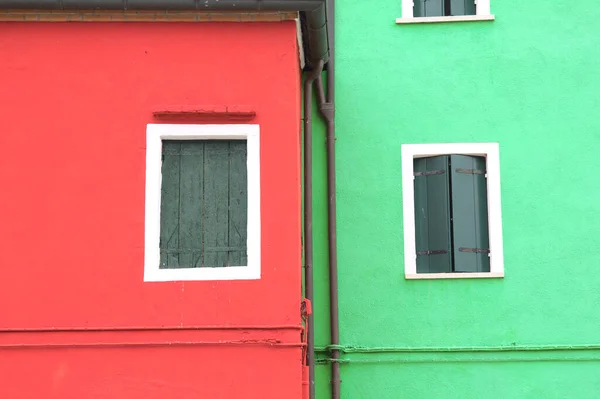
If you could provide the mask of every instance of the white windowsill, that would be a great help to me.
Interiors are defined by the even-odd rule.
[[[504,278],[504,273],[497,273],[486,272],[482,273],[432,273],[410,274],[405,274],[405,279],[459,279],[482,278]]]
[[[466,15],[464,16],[448,16],[426,17],[397,18],[396,21],[397,24],[408,24],[431,23],[459,22],[480,21],[491,21],[495,20],[495,15]]]

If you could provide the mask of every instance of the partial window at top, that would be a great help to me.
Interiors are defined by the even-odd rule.
[[[476,0],[414,0],[413,17],[429,17],[452,16],[476,15]]]

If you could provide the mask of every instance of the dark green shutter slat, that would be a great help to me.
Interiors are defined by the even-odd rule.
[[[177,250],[179,247],[179,189],[180,167],[180,142],[163,141],[163,145],[161,175],[162,173],[161,204],[160,233],[160,268],[175,268],[179,267],[179,257],[177,252],[165,250]]]
[[[244,248],[240,250],[231,250],[229,253],[229,266],[240,266],[247,265],[247,253],[246,249],[247,231],[247,147],[246,141],[231,141],[230,147],[229,182],[229,204],[230,202],[228,231],[229,237],[229,246],[233,248]]]
[[[208,267],[221,267],[228,266],[228,251],[214,249],[228,247],[229,208],[229,141],[215,141],[206,147],[204,161],[204,239],[204,265]]]
[[[414,0],[413,12],[413,16],[416,17],[444,16],[444,0]]]
[[[464,15],[476,15],[476,7],[475,0],[464,0],[465,2],[465,6]]]
[[[202,224],[202,214],[203,170],[205,142],[197,141],[183,141],[181,145],[180,200],[179,214],[180,224],[180,235],[179,240],[180,246],[179,263],[181,267],[199,267],[202,263]]]
[[[460,15],[475,15],[476,13],[475,4],[475,0],[451,0],[451,15],[457,16]]]
[[[452,271],[452,250],[450,232],[449,181],[448,164],[448,156],[440,156],[436,157],[414,159],[414,172],[421,175],[414,177],[415,197],[415,209],[417,268],[417,273],[444,273]],[[435,172],[429,174],[424,172]]]
[[[425,12],[423,16],[431,17],[436,16],[444,16],[444,0],[426,0],[424,4],[424,8]]]
[[[426,15],[424,15],[425,9],[425,0],[414,0],[413,12],[413,16],[416,17],[422,17]]]
[[[484,173],[486,169],[486,162],[485,157],[481,157],[457,155],[452,155],[450,161],[451,169],[453,229],[454,255],[454,271],[459,272],[490,272],[490,259],[487,252],[489,248],[488,217],[486,177]]]

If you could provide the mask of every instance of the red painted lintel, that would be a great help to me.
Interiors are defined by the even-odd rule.
[[[200,105],[198,106],[167,106],[158,108],[153,111],[154,118],[165,119],[180,119],[184,118],[219,120],[233,120],[237,121],[244,120],[251,120],[255,118],[256,114],[256,110],[251,106],[243,106],[237,105],[233,106],[219,105]]]

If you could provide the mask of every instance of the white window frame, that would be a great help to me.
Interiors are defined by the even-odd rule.
[[[402,144],[402,177],[403,199],[404,251],[405,279],[476,278],[504,278],[504,268],[501,205],[499,143],[445,143],[443,144]],[[488,221],[490,252],[490,272],[474,273],[423,273],[417,274],[416,259],[416,239],[414,205],[414,159],[418,158],[445,155],[451,154],[482,156],[486,156],[486,172],[488,211]]]
[[[261,271],[260,179],[260,132],[259,125],[253,124],[220,125],[198,124],[148,124],[146,134],[146,185],[144,281],[184,281],[207,280],[243,280],[260,279]],[[247,252],[248,264],[244,266],[234,266],[218,268],[205,267],[201,268],[160,269],[160,230],[162,147],[163,140],[247,140],[247,207]]]
[[[395,22],[399,24],[422,23],[449,22],[458,22],[479,21],[494,20],[495,16],[491,14],[490,7],[490,0],[475,0],[476,10],[476,15],[452,16],[420,17],[414,17],[414,0],[402,0],[402,18],[397,18]]]

